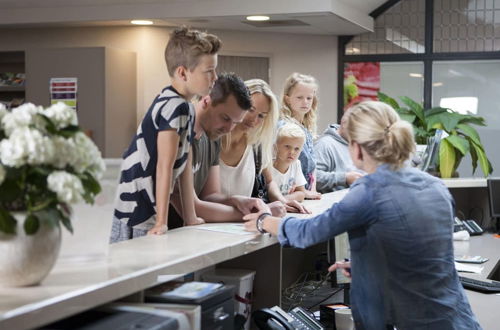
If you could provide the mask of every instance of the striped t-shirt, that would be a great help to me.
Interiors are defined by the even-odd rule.
[[[126,222],[128,226],[135,226],[139,228],[148,229],[154,225],[156,212],[155,192],[157,157],[157,136],[160,131],[174,129],[180,137],[176,157],[173,168],[172,181],[170,185],[170,193],[172,191],[176,180],[185,168],[190,146],[194,137],[194,128],[195,112],[192,104],[187,102],[171,85],[162,90],[161,94],[156,97],[138,128],[137,133],[123,157],[120,180],[117,190],[117,197],[115,203],[114,215],[117,219]]]

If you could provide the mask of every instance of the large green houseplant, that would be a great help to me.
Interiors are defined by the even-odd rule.
[[[453,176],[461,160],[466,154],[470,153],[472,160],[473,173],[475,172],[478,162],[485,176],[488,176],[493,170],[492,166],[486,155],[484,147],[476,130],[472,125],[486,126],[484,118],[470,114],[461,114],[447,108],[437,107],[429,109],[425,109],[422,105],[408,97],[401,97],[402,105],[392,98],[383,93],[378,93],[379,100],[392,106],[398,113],[402,119],[408,121],[413,125],[416,143],[419,144],[427,144],[428,139],[436,134],[436,130],[440,129],[446,132],[447,136],[440,141],[439,148],[438,159],[437,159],[440,176],[443,178],[449,178]]]

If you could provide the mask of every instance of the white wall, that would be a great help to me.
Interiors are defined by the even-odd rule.
[[[162,27],[67,27],[65,28],[40,28],[0,29],[0,50],[26,50],[30,48],[69,47],[84,47],[107,46],[137,52],[137,112],[139,121],[155,96],[169,81],[163,55],[170,29]],[[279,96],[282,90],[282,85],[287,76],[295,71],[315,76],[320,84],[320,100],[318,129],[320,133],[330,122],[336,122],[337,94],[337,38],[333,36],[317,36],[271,33],[254,33],[227,31],[209,31],[218,34],[224,43],[221,54],[234,55],[265,55],[271,57],[271,88]]]

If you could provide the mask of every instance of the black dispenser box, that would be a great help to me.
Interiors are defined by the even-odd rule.
[[[200,305],[202,313],[201,318],[201,329],[205,330],[216,329],[232,330],[234,327],[234,286],[228,285],[224,285],[215,289],[203,296],[198,298],[185,298],[168,295],[171,290],[175,288],[170,286],[166,288],[161,286],[145,291],[145,303],[172,303],[179,304]]]

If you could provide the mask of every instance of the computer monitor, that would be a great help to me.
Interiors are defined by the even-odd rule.
[[[487,180],[489,199],[490,211],[491,217],[497,221],[497,226],[496,231],[500,230],[499,222],[500,220],[500,178],[490,178]]]
[[[331,265],[337,261],[340,261],[350,257],[350,251],[348,237],[348,233],[343,233],[328,241],[328,261]],[[349,287],[350,283],[350,279],[343,275],[342,271],[338,270],[340,271],[336,271],[336,274],[331,276],[332,282],[332,287]]]

